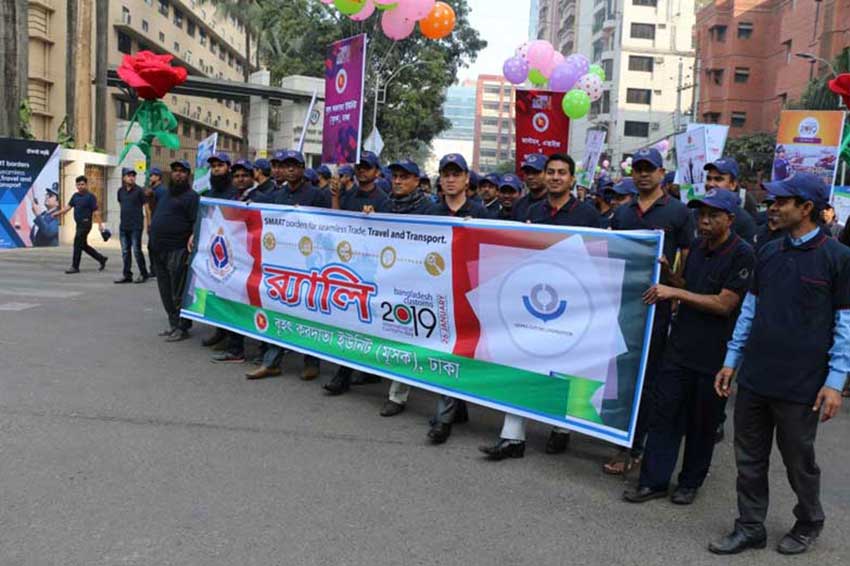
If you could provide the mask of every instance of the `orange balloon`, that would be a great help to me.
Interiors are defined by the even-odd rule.
[[[456,15],[452,7],[444,2],[436,2],[434,7],[427,17],[419,22],[420,30],[423,36],[433,40],[441,39],[451,34],[455,27],[456,23]]]

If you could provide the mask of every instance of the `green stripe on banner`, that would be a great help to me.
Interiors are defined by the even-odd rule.
[[[543,415],[563,421],[566,416],[602,423],[590,400],[604,384],[572,376],[550,376],[446,353],[352,331],[217,297],[213,292],[195,288],[196,300],[188,310],[202,316],[208,321],[262,335],[284,346],[289,345],[309,349],[382,372],[397,375]]]

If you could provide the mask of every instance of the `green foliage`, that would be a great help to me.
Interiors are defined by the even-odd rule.
[[[35,136],[32,130],[31,120],[32,116],[32,109],[28,99],[24,99],[19,106],[19,136],[23,139],[35,139]]]
[[[510,173],[514,173],[516,170],[516,163],[513,161],[505,161],[498,163],[493,172],[502,175]]]
[[[61,147],[69,149],[75,148],[75,140],[72,134],[68,130],[68,116],[65,116],[57,131],[57,141]]]
[[[787,106],[791,108],[813,110],[833,110],[844,109],[843,104],[835,93],[829,90],[828,83],[833,77],[829,70],[825,75],[816,78],[809,82],[800,100]],[[832,61],[832,65],[836,73],[840,74],[845,73],[850,73],[850,48],[845,48],[843,52]]]
[[[756,133],[728,139],[725,147],[724,154],[733,158],[738,162],[741,173],[741,180],[745,182],[759,182],[764,179],[770,179],[776,143],[776,134],[764,133]]]

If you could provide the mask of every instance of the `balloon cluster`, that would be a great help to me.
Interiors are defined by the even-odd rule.
[[[456,24],[456,13],[447,3],[434,0],[319,0],[324,4],[333,6],[341,13],[356,21],[365,21],[377,11],[381,11],[381,27],[387,37],[396,41],[409,37],[413,32],[418,21],[420,32],[427,38],[436,40],[444,38],[451,34]]]
[[[547,40],[535,40],[519,46],[514,56],[505,61],[503,68],[503,76],[513,84],[521,84],[530,81],[532,85],[538,88],[547,88],[553,91],[566,93],[563,98],[562,107],[565,114],[572,119],[582,119],[589,111],[591,102],[598,100],[602,97],[603,83],[606,79],[604,69],[598,65],[592,65],[586,56],[579,54],[572,54],[568,56],[558,53]]]

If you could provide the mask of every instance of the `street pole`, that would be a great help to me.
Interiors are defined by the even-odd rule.
[[[682,102],[683,78],[683,62],[682,58],[679,58],[678,67],[678,81],[677,96],[675,120],[675,129],[677,133],[681,131]]]

